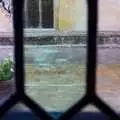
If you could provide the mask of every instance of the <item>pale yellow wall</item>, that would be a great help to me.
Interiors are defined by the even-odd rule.
[[[86,28],[86,7],[85,0],[54,0],[54,12],[55,10],[54,14],[55,28],[61,31],[66,31],[81,30],[85,30]],[[5,16],[0,10],[0,32],[1,30],[4,31],[11,31],[12,27],[12,22],[10,22],[10,18],[6,17]]]
[[[58,5],[59,9],[59,29],[62,31],[66,31],[81,30],[86,30],[86,11],[87,9],[85,0],[59,0],[59,7]]]
[[[61,31],[65,31],[80,30],[86,31],[87,27],[86,28],[87,24],[87,8],[86,1],[88,0],[59,0],[60,4],[59,11],[59,28]],[[120,0],[99,0],[99,16],[98,29],[101,31],[116,31],[120,31]]]
[[[87,7],[86,0],[54,0],[54,10],[55,28],[61,31],[73,31],[77,30],[82,31],[86,31],[87,27]],[[99,24],[98,26],[99,30],[119,30],[120,32],[120,0],[99,0]],[[1,11],[1,8],[0,11],[0,31],[4,32],[8,31],[8,32],[13,30],[12,27],[12,21],[11,23],[10,18],[6,17]]]

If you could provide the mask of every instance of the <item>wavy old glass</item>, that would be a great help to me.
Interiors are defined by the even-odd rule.
[[[32,110],[28,108],[28,107],[23,104],[19,103],[18,103],[15,105],[10,109],[9,109],[3,117],[2,120],[4,119],[5,120],[10,120],[8,119],[17,120],[22,120],[20,119],[27,120],[42,120],[36,116],[32,111]]]
[[[48,111],[64,111],[66,110],[83,96],[85,92],[85,80],[86,70],[85,66],[86,60],[87,23],[87,6],[85,0],[25,0],[24,7],[24,31],[25,65],[25,85],[26,93],[34,100],[40,105]],[[120,4],[119,0],[99,0],[99,12],[98,35],[97,41],[98,53],[98,67],[96,72],[97,74],[97,92],[100,97],[105,101],[115,110],[119,113],[120,112],[119,95],[120,91],[119,80],[120,61],[119,44],[120,44],[119,23]],[[14,48],[14,44],[12,21],[12,7],[11,0],[1,0],[0,3],[0,78],[0,105],[14,92],[14,80],[13,71],[10,72],[10,78],[6,72],[3,77],[3,69],[1,66],[2,61],[7,57],[10,57],[10,60],[14,62],[13,58]],[[88,111],[95,112],[93,111],[99,112],[95,109],[94,111],[93,106]],[[14,69],[13,65],[10,69]],[[22,109],[27,110],[23,106]],[[21,108],[19,105],[17,108]],[[85,109],[83,112],[87,111]]]
[[[95,108],[97,107],[92,105],[88,105],[86,106],[82,109],[83,110],[79,112],[72,118],[69,120],[79,120],[77,119],[83,120],[87,120],[89,118],[91,120],[109,120],[109,117],[105,114],[101,112],[98,108]]]
[[[120,22],[119,24],[120,19],[119,15],[120,11],[120,1],[118,0],[109,0],[105,1],[103,0],[99,0],[99,15],[98,34],[98,42],[97,46],[98,50],[98,60],[97,79],[97,92],[100,97],[114,110],[119,113],[120,111],[120,102],[119,104],[120,98],[120,58],[120,30]]]
[[[13,60],[14,52],[14,44],[13,46],[14,40],[13,32],[12,19],[12,8],[11,10],[12,6],[11,1],[5,2],[7,1],[4,0],[0,1],[0,105],[7,100],[10,95],[13,94],[15,86],[14,85],[14,58]],[[11,63],[12,61],[12,65]]]
[[[86,45],[87,37],[86,28],[87,24],[86,19],[87,14],[86,13],[87,9],[85,0],[70,0],[72,1],[66,0],[31,0],[25,1],[24,18],[24,33],[25,39],[24,37],[25,59],[25,87],[27,95],[28,95],[46,110],[49,112],[52,111],[60,111],[62,112],[66,110],[83,96],[85,92],[85,80],[86,70],[85,66],[86,62]]]

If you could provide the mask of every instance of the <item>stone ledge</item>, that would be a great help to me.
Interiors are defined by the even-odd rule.
[[[87,42],[87,36],[40,36],[42,37],[38,36],[40,37],[28,37],[24,39],[24,44],[27,45],[70,45],[72,44],[79,45],[79,44],[84,47],[84,46]],[[98,38],[97,42],[98,40],[97,44],[103,46],[103,45],[115,47],[118,46],[116,47],[120,46],[120,43],[119,38],[117,41],[116,38],[113,37],[111,42],[111,38],[110,40],[109,37],[104,39],[100,39]],[[6,45],[4,46],[10,45],[14,45],[14,41],[13,39],[15,38],[11,37],[0,37],[0,45]]]
[[[58,45],[41,45],[41,47],[47,47],[45,46],[52,47],[78,47],[85,48],[88,46],[85,44],[62,44],[64,45],[60,44]],[[120,45],[114,44],[104,44],[102,45],[97,45],[98,48],[111,48],[109,49],[114,48],[120,48]],[[1,45],[0,43],[0,49],[13,49],[14,47],[14,45]],[[39,46],[40,45],[24,45],[26,46],[24,47],[31,48]]]

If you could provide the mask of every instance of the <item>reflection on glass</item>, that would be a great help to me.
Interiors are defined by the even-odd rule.
[[[69,4],[68,0],[65,3],[67,5],[69,5],[70,9],[68,16],[68,18],[66,18],[65,13],[62,11],[67,9],[64,4],[64,2],[63,0],[59,2],[61,3],[54,3],[55,8],[52,9],[56,10],[54,9],[59,9],[58,15],[54,17],[59,26],[57,26],[60,31],[52,29],[46,28],[47,25],[41,29],[40,27],[39,29],[35,27],[28,29],[24,28],[25,37],[24,41],[25,53],[25,63],[26,83],[25,85],[27,94],[48,111],[64,111],[67,109],[77,101],[84,95],[85,91],[85,74],[86,52],[86,45],[87,35],[85,30],[86,25],[83,21],[83,26],[80,26],[81,22],[79,25],[79,19],[80,19],[82,23],[83,19],[85,19],[86,9],[85,2],[77,0],[74,4]],[[77,18],[78,14],[82,9],[81,16]],[[81,9],[80,7],[78,8],[77,4],[81,4]],[[45,5],[45,3],[47,7],[48,2],[47,1],[43,4]],[[44,22],[44,17],[41,16],[41,20],[43,20]],[[72,19],[72,16],[76,17],[76,19]],[[40,11],[44,10],[43,6]],[[47,8],[46,11],[50,9],[50,7]],[[77,6],[76,9],[72,9],[76,6]],[[75,28],[77,31],[73,32]],[[25,14],[25,19],[27,19],[26,16]],[[37,9],[39,8],[35,8],[33,9]],[[67,16],[67,12],[66,10],[66,14]],[[78,23],[79,27],[77,25]],[[77,26],[78,28],[75,27]]]

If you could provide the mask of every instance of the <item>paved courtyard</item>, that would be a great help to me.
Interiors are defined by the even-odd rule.
[[[85,74],[86,70],[85,66],[86,58],[86,49],[82,47],[76,46],[72,47],[68,46],[67,47],[63,46],[64,47],[37,46],[36,48],[34,47],[28,47],[25,52],[26,58],[25,56],[26,66],[26,90],[27,94],[33,98],[46,109],[50,111],[52,110],[63,111],[70,107],[72,104],[82,97],[85,92]],[[119,70],[120,72],[120,51],[119,53],[120,48],[99,48],[98,53],[98,63],[99,63],[97,71],[97,91],[99,96],[103,99],[115,109],[120,112],[120,102],[119,104],[120,96],[118,95],[120,92],[120,80],[119,82],[120,75]],[[13,48],[8,46],[9,47],[2,47],[1,45],[0,49],[1,53],[0,56],[0,60],[1,60],[8,55],[13,52]],[[49,61],[46,61],[46,57],[47,59]],[[37,64],[32,64],[34,62]],[[42,67],[42,69],[40,68],[38,67]],[[55,66],[58,65],[60,66]],[[50,67],[45,67],[48,66]]]

